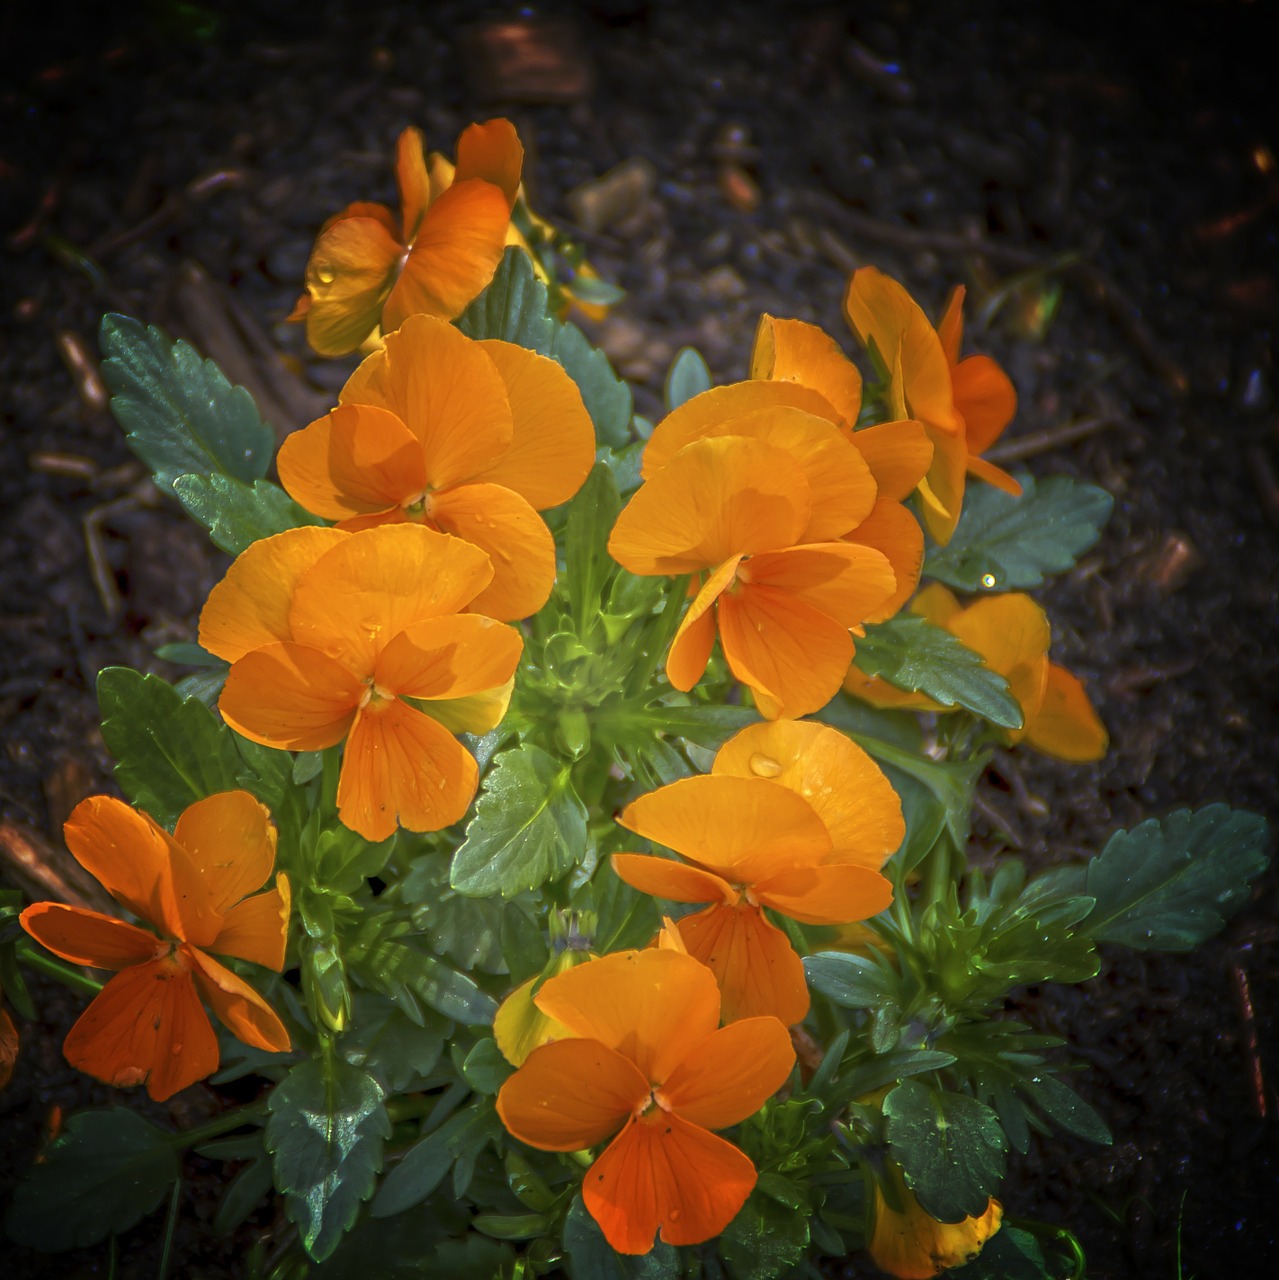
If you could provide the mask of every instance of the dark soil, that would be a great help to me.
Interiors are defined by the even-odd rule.
[[[680,345],[698,345],[719,379],[742,377],[759,311],[814,319],[848,343],[838,302],[849,267],[871,262],[900,277],[934,313],[952,281],[966,281],[976,305],[1018,271],[1049,263],[1037,280],[1061,287],[1060,311],[1041,335],[1023,293],[969,340],[1006,364],[1022,396],[1012,443],[1079,420],[1097,420],[1085,438],[1034,457],[1035,473],[1085,476],[1116,494],[1116,514],[1099,547],[1042,595],[1054,621],[1054,657],[1085,677],[1114,740],[1105,762],[1078,769],[1019,752],[998,759],[984,789],[978,853],[1011,843],[1038,866],[1086,856],[1114,830],[1179,806],[1222,800],[1274,816],[1279,518],[1274,352],[1279,143],[1268,106],[1268,3],[998,4],[866,0],[860,5],[689,6],[632,0],[539,9],[534,35],[564,61],[550,76],[568,102],[534,105],[487,88],[465,54],[492,42],[482,23],[528,11],[443,4],[187,5],[157,0],[147,6],[7,5],[0,22],[0,231],[5,285],[0,320],[0,655],[0,809],[6,850],[25,839],[57,846],[62,818],[82,796],[111,785],[92,692],[98,668],[119,662],[176,676],[152,650],[193,634],[195,615],[224,562],[180,514],[147,489],[112,420],[59,354],[79,342],[92,356],[100,314],[117,309],[185,335],[251,383],[281,431],[319,414],[350,366],[313,360],[287,315],[318,224],[352,199],[394,199],[389,156],[399,129],[414,122],[447,151],[466,121],[509,113],[529,148],[527,184],[536,209],[569,224],[568,191],[633,156],[648,160],[656,179],[623,216],[585,239],[595,264],[630,296],[595,332],[654,415],[666,366]],[[1003,1197],[1009,1214],[1068,1225],[1080,1236],[1093,1280],[1235,1277],[1275,1254],[1278,879],[1272,874],[1224,935],[1188,957],[1109,955],[1102,976],[1077,988],[1027,991],[1017,1003],[1031,1020],[1070,1039],[1084,1068],[1076,1083],[1114,1127],[1111,1149],[1054,1137],[1012,1164]],[[18,1073],[0,1101],[0,1187],[11,1185],[34,1155],[51,1112],[128,1100],[67,1068],[58,1047],[81,1002],[37,983],[45,1026],[25,1025]],[[246,1237],[215,1239],[216,1166],[189,1160],[171,1275],[242,1275]],[[6,1276],[106,1275],[105,1248],[49,1258],[6,1250]],[[120,1242],[121,1277],[156,1274],[160,1214]],[[152,1113],[188,1125],[217,1110],[218,1096],[201,1085]]]

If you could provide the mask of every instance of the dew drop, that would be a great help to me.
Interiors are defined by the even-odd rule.
[[[673,1222],[679,1220],[681,1216],[681,1209],[678,1207],[674,1207],[670,1209],[668,1216],[669,1220]]]
[[[335,279],[335,273],[328,265],[317,267],[316,275],[320,283],[327,285],[333,283]]]
[[[780,762],[759,752],[751,754],[749,765],[751,772],[757,776],[765,778],[774,778],[780,775],[782,768]]]
[[[993,589],[997,583],[997,579],[995,575],[991,573],[984,573],[981,579],[982,586],[988,589]]]

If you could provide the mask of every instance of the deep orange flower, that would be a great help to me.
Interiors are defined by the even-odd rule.
[[[474,795],[479,777],[475,760],[452,735],[458,730],[481,734],[496,725],[505,711],[523,643],[517,631],[478,613],[462,612],[488,586],[493,574],[486,554],[473,545],[412,523],[351,533],[331,528],[302,527],[253,543],[236,561],[210,595],[200,618],[200,643],[232,664],[218,707],[227,723],[244,737],[271,747],[302,751],[329,748],[346,740],[336,801],[341,822],[369,840],[385,840],[400,824],[413,831],[435,831],[460,819]]]
[[[581,485],[594,460],[594,429],[575,384],[557,363],[514,344],[496,340],[472,341],[446,322],[427,316],[413,316],[355,371],[342,392],[339,408],[283,441],[277,464],[283,486],[305,508],[352,531],[390,522],[413,521],[466,540],[487,552],[494,569],[492,582],[472,604],[474,610],[505,621],[528,616],[545,604],[556,577],[555,542],[538,512],[568,500]]]
[[[79,803],[64,827],[71,854],[125,907],[155,928],[156,934],[96,911],[49,902],[29,906],[20,917],[23,928],[47,949],[71,963],[118,971],[91,1003],[66,1037],[64,1052],[71,1065],[117,1088],[145,1084],[152,1099],[162,1100],[217,1070],[218,1042],[200,998],[242,1042],[274,1053],[290,1049],[290,1036],[278,1017],[251,986],[206,953],[233,956],[280,971],[284,963],[291,896],[287,877],[278,874],[275,887],[249,897],[269,879],[275,860],[276,832],[263,805],[245,791],[217,793],[186,808],[171,836],[146,815],[113,798],[98,795]]]
[[[786,1080],[795,1058],[786,1029],[774,1018],[753,1018],[719,1029],[720,999],[712,973],[691,957],[668,949],[613,953],[547,981],[534,999],[543,1012],[568,1028],[574,1037],[537,1047],[498,1093],[497,1110],[507,1129],[519,1140],[546,1151],[574,1151],[596,1145],[617,1134],[583,1178],[583,1202],[616,1252],[641,1255],[652,1249],[656,1232],[671,1245],[695,1245],[720,1233],[739,1211],[756,1183],[756,1168],[740,1150],[709,1131],[735,1125],[755,1113]]]
[[[405,129],[398,140],[396,168],[401,200],[400,220],[385,205],[357,202],[324,223],[306,267],[304,293],[290,319],[306,320],[308,341],[319,354],[335,356],[354,351],[380,326],[384,334],[398,329],[407,316],[423,313],[450,320],[458,316],[492,279],[503,254],[511,210],[520,182],[523,151],[513,126],[505,118],[469,126],[458,139],[456,172],[444,183],[431,182],[424,155],[422,134],[415,128]]]
[[[763,907],[805,923],[832,924],[867,918],[886,908],[892,897],[889,881],[868,865],[832,860],[835,850],[830,829],[802,793],[749,769],[742,777],[728,772],[683,779],[638,798],[617,819],[625,827],[680,854],[684,861],[634,853],[613,854],[613,870],[634,889],[673,901],[712,904],[703,911],[683,917],[676,924],[689,953],[713,970],[720,987],[726,1021],[771,1014],[789,1025],[802,1020],[810,1004],[802,963],[785,934],[763,915]],[[831,810],[844,807],[837,799]]]

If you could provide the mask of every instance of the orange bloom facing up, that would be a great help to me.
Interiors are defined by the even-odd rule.
[[[283,441],[277,465],[283,486],[305,508],[350,530],[407,520],[455,535],[485,550],[493,564],[493,581],[472,604],[475,610],[503,620],[527,617],[546,603],[556,575],[555,543],[538,511],[566,502],[579,488],[594,461],[594,429],[575,384],[557,363],[513,344],[497,340],[473,341],[448,323],[426,316],[414,316],[360,365],[343,390],[339,408]]]
[[[1079,679],[1048,658],[1051,630],[1045,611],[1030,597],[1020,592],[984,597],[964,608],[946,587],[932,583],[912,601],[911,611],[946,629],[983,657],[988,667],[1007,678],[1011,693],[1023,710],[1022,730],[999,730],[1010,745],[1023,741],[1047,755],[1079,764],[1100,759],[1107,749],[1108,736]],[[948,710],[925,695],[898,690],[877,677],[869,677],[853,667],[845,680],[845,690],[877,706],[943,712]]]
[[[28,906],[20,918],[26,932],[55,954],[72,963],[117,971],[69,1032],[63,1050],[71,1065],[117,1088],[145,1084],[152,1099],[163,1100],[217,1070],[218,1042],[200,998],[242,1042],[270,1052],[288,1051],[291,1037],[277,1016],[252,987],[206,953],[229,955],[280,971],[284,964],[291,896],[287,879],[280,873],[273,888],[248,897],[268,880],[274,865],[276,834],[265,808],[245,791],[217,793],[186,808],[171,836],[147,816],[108,796],[90,797],[76,807],[64,828],[71,854],[124,906],[154,927],[156,934],[89,909],[48,902]]]
[[[693,958],[668,949],[617,952],[548,980],[535,998],[540,1010],[566,1027],[573,1036],[537,1048],[499,1091],[496,1108],[506,1128],[518,1139],[538,1149],[571,1152],[612,1140],[584,1176],[582,1201],[615,1251],[626,1254],[648,1253],[658,1232],[669,1245],[692,1245],[719,1235],[742,1207],[757,1181],[754,1165],[739,1149],[709,1131],[733,1126],[755,1113],[786,1080],[795,1060],[787,1030],[774,1017],[752,1018],[719,1029],[720,997],[712,974]]]
[[[488,556],[474,545],[411,523],[353,532],[307,526],[255,542],[240,556],[210,595],[200,619],[200,642],[232,665],[218,707],[234,731],[269,747],[302,751],[325,749],[346,741],[336,800],[341,822],[369,840],[385,840],[400,824],[413,831],[437,831],[463,816],[479,781],[475,760],[452,735],[457,731],[487,733],[504,715],[523,644],[517,631],[478,613],[463,612],[493,579]]]
[[[888,907],[892,897],[890,883],[866,861],[884,860],[868,848],[861,864],[837,854],[830,829],[811,803],[798,790],[753,771],[748,762],[744,776],[727,771],[679,780],[635,800],[618,819],[629,830],[679,853],[684,861],[635,853],[614,853],[611,866],[623,880],[642,892],[673,901],[712,904],[704,910],[681,918],[676,924],[689,954],[711,968],[721,990],[726,1021],[772,1014],[788,1026],[803,1019],[810,1005],[802,963],[785,934],[762,914],[766,906],[791,919],[814,924],[832,924],[864,919]],[[833,801],[830,813],[847,807],[847,799]],[[747,748],[747,756],[759,755],[771,764],[781,762]]]
[[[306,321],[308,341],[321,355],[338,356],[355,350],[380,326],[384,334],[398,329],[408,315],[423,313],[450,320],[457,317],[491,280],[502,258],[512,206],[520,183],[523,151],[513,126],[505,118],[469,126],[458,139],[456,172],[434,182],[426,164],[420,130],[405,128],[397,143],[396,171],[401,201],[401,217],[379,203],[354,203],[324,224],[305,269],[306,290],[289,319]]]

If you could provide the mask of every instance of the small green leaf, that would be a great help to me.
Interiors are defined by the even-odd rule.
[[[607,550],[608,539],[621,507],[617,483],[608,465],[597,462],[568,508],[564,551],[566,567],[562,579],[579,635],[586,635],[588,623],[594,620],[600,609],[603,586],[616,567]]]
[[[106,1111],[85,1112],[71,1117],[63,1134],[52,1144],[42,1162],[33,1166],[15,1192],[5,1220],[6,1233],[17,1243],[48,1253],[84,1247],[129,1229],[158,1206],[181,1173],[173,1137],[151,1125],[123,1106]]]
[[[1021,1086],[1039,1108],[1061,1127],[1078,1136],[1101,1145],[1109,1145],[1114,1141],[1108,1126],[1095,1109],[1062,1081],[1047,1072],[1022,1078]]]
[[[273,1155],[276,1187],[285,1194],[288,1217],[297,1225],[309,1256],[320,1261],[330,1255],[357,1218],[360,1204],[372,1194],[382,1162],[384,1141],[392,1130],[384,1105],[382,1086],[368,1073],[337,1058],[311,1060],[296,1066],[270,1096],[266,1146]]]
[[[964,1266],[945,1272],[949,1280],[1054,1280],[1054,1277],[1078,1275],[1080,1270],[1075,1265],[1068,1265],[1063,1269],[1049,1265],[1039,1241],[1033,1234],[1010,1225],[1005,1226],[986,1243],[978,1257]]]
[[[668,372],[665,383],[665,399],[668,412],[673,411],[692,398],[711,388],[712,382],[710,371],[702,355],[694,347],[684,347],[676,354]]]
[[[549,956],[548,942],[545,933],[521,903],[507,901],[504,905],[499,936],[502,954],[506,962],[511,982],[516,985],[541,972]]]
[[[926,1049],[895,1049],[887,1053],[877,1054],[858,1062],[840,1073],[838,1097],[850,1101],[876,1091],[891,1083],[951,1066],[956,1060],[955,1055],[940,1050]]]
[[[898,689],[924,693],[945,707],[962,707],[1001,727],[1019,730],[1025,720],[1020,706],[1010,693],[1007,679],[987,666],[981,657],[949,632],[917,616],[901,615],[887,622],[867,627],[865,636],[858,641],[854,661],[864,674],[880,677]]]
[[[173,480],[173,489],[188,514],[209,530],[212,541],[221,549],[236,556],[257,540],[301,526],[321,523],[296,503],[280,488],[268,480],[260,479],[249,484],[225,475],[182,474]]]
[[[371,1215],[376,1218],[390,1217],[419,1204],[434,1192],[463,1153],[476,1153],[501,1130],[490,1099],[482,1099],[450,1117],[441,1126],[414,1145],[385,1177],[371,1207]]]
[[[1098,487],[1059,476],[1038,483],[1025,474],[1018,476],[1024,490],[1018,499],[986,484],[970,486],[956,532],[945,547],[932,547],[925,558],[924,575],[967,592],[1023,590],[1041,585],[1046,575],[1069,570],[1083,553],[1095,544],[1113,508],[1113,497]]]
[[[892,969],[869,957],[843,952],[822,952],[805,957],[803,963],[809,985],[842,1007],[857,1009],[868,1009],[886,1001],[900,1000],[901,980]]]
[[[804,1255],[809,1243],[808,1214],[780,1203],[761,1188],[754,1193],[720,1236],[718,1247],[720,1254],[729,1265],[735,1280],[771,1280],[789,1273]]]
[[[382,940],[366,949],[352,948],[348,956],[351,968],[364,984],[386,994],[418,1025],[425,1025],[424,1006],[465,1025],[491,1025],[498,1004],[470,979],[411,945],[394,940]]]
[[[350,1028],[338,1042],[341,1053],[352,1065],[363,1068],[376,1077],[387,1094],[406,1092],[421,1085],[434,1069],[441,1056],[446,1038],[452,1033],[453,1023],[432,1011],[425,1016],[421,1025],[412,1021],[387,997],[375,992],[359,991],[354,994]]]
[[[649,1253],[638,1255],[624,1255],[616,1253],[605,1239],[599,1227],[585,1208],[579,1193],[573,1201],[563,1227],[562,1239],[570,1277],[574,1280],[678,1280],[681,1274],[678,1256],[673,1247],[658,1239]]]
[[[480,1039],[466,1056],[462,1066],[463,1076],[472,1089],[480,1094],[495,1095],[512,1072],[512,1068],[498,1049],[494,1040],[487,1036]]]
[[[453,889],[470,896],[498,894],[508,898],[562,877],[583,859],[586,852],[587,812],[571,786],[568,770],[540,748],[529,744],[499,754],[488,776],[465,839],[455,854],[450,877]]]

